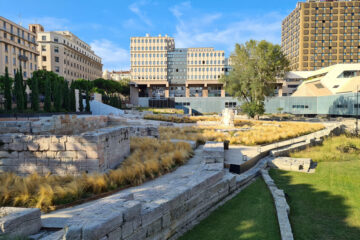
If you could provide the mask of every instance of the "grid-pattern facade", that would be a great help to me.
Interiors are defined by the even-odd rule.
[[[131,67],[132,81],[139,82],[145,82],[150,80],[167,81],[167,57],[168,51],[174,50],[175,46],[174,39],[165,35],[166,36],[151,37],[148,35],[145,37],[132,37],[130,41]]]
[[[102,77],[102,67],[101,58],[96,55],[89,45],[81,40],[69,31],[63,31],[45,32],[42,27],[37,24],[29,26],[30,30],[34,30],[37,34],[37,41],[39,44],[38,49],[40,53],[38,64],[40,69],[54,72],[63,77],[67,80],[72,81],[80,78],[88,80],[93,80]]]
[[[339,63],[358,63],[360,58],[360,44],[359,40],[360,34],[360,0],[349,1],[341,0],[339,1],[317,1],[299,2],[295,10],[288,16],[284,20],[282,24],[282,49],[287,56],[290,62],[290,66],[292,70],[306,71],[318,69]]]
[[[132,86],[131,95],[138,95],[140,97],[153,97],[157,98],[168,97],[206,97],[210,96],[215,97],[226,96],[223,87],[219,80],[226,70],[225,65],[225,52],[214,50],[214,48],[175,48],[175,40],[167,35],[163,36],[154,37],[147,35],[144,37],[132,37],[130,41],[131,61],[131,74]]]
[[[23,78],[26,79],[32,77],[33,71],[37,70],[37,61],[39,54],[37,50],[36,36],[35,34],[20,26],[7,19],[0,17],[0,75],[4,75],[6,66],[8,68],[9,76],[14,77],[17,70],[22,66]]]

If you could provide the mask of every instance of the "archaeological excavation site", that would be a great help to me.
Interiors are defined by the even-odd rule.
[[[219,211],[253,185],[259,179],[263,179],[272,198],[278,233],[281,239],[293,239],[293,233],[289,219],[290,208],[283,191],[278,188],[269,174],[269,169],[279,169],[310,174],[316,173],[316,166],[311,158],[293,158],[290,153],[320,145],[328,136],[339,135],[344,129],[339,123],[320,123],[246,120],[235,115],[233,111],[227,109],[220,115],[194,117],[181,114],[155,114],[146,111],[128,110],[120,115],[56,115],[48,117],[21,119],[3,119],[0,123],[0,227],[0,239],[41,239],[45,240],[70,239],[120,239],[125,240],[154,239],[185,239],[215,212]]]

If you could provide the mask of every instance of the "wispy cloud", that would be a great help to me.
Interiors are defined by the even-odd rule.
[[[235,43],[243,43],[250,39],[261,40],[264,39],[276,43],[280,42],[282,14],[276,13],[271,13],[260,16],[241,16],[236,18],[230,17],[219,12],[205,13],[193,8],[189,2],[183,2],[169,9],[170,11],[177,20],[176,27],[176,31],[174,35],[177,48],[178,47],[200,47],[219,46],[228,51],[233,51]]]
[[[129,6],[130,11],[132,12],[139,17],[139,19],[149,27],[153,25],[151,20],[147,17],[146,12],[141,8],[149,4],[149,2],[144,0],[141,1],[135,2]]]
[[[99,39],[101,40],[96,40],[94,41],[90,44],[95,53],[101,57],[104,65],[103,69],[116,70],[125,69],[129,69],[129,64],[130,58],[129,51],[126,49],[120,47],[113,42],[107,39]]]

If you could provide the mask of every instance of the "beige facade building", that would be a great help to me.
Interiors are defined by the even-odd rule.
[[[299,2],[293,12],[285,18],[282,24],[282,49],[290,61],[292,70],[303,71],[310,71],[333,65],[339,63],[358,63],[360,58],[360,45],[359,41],[360,33],[360,0],[344,0],[322,1],[317,0],[309,1],[305,2]]]
[[[8,68],[9,76],[14,78],[16,70],[18,70],[22,65],[23,77],[25,79],[32,77],[32,73],[38,68],[37,62],[39,54],[38,49],[37,51],[36,35],[19,25],[11,21],[0,16],[0,75],[4,75],[6,66]]]
[[[129,71],[111,71],[105,70],[104,72],[103,70],[102,78],[108,80],[120,81],[125,80],[130,80],[131,78],[131,72]]]
[[[40,54],[38,62],[39,68],[45,70],[54,72],[63,77],[68,81],[72,81],[80,78],[88,80],[93,80],[102,77],[102,67],[101,58],[94,53],[90,46],[72,33],[68,31],[61,31],[45,32],[43,27],[38,24],[29,24],[29,30],[37,35],[38,49]]]
[[[225,93],[222,85],[219,80],[225,71],[225,55],[224,51],[218,51],[213,48],[175,48],[175,42],[173,38],[166,35],[154,37],[147,34],[145,37],[132,37],[130,40],[131,62],[131,100],[133,104],[137,104],[137,97],[163,98],[174,97],[224,97]]]

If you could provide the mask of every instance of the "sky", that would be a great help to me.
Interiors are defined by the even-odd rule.
[[[281,43],[281,21],[295,8],[297,0],[188,0],[183,1],[169,0],[96,0],[63,0],[59,1],[49,0],[0,0],[0,15],[26,28],[31,23],[38,23],[44,25],[45,31],[68,30],[90,45],[97,55],[101,57],[104,65],[103,70],[128,70],[130,65],[130,37],[137,36],[145,36],[146,32],[152,36],[163,35],[167,34],[175,39],[175,45],[180,48],[193,47],[213,47],[218,50],[225,50],[227,57],[231,54],[236,43],[243,43],[251,39],[268,41],[279,44]]]

